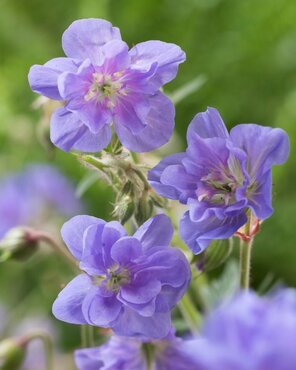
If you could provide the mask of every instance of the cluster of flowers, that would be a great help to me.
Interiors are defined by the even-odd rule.
[[[150,369],[155,370],[294,370],[296,362],[295,344],[296,340],[296,297],[295,292],[288,289],[267,298],[260,298],[254,293],[241,293],[225,304],[219,307],[206,318],[200,337],[183,340],[172,335],[161,340],[148,342],[140,339],[130,339],[114,336],[107,343],[100,347],[79,350],[75,351],[75,359],[79,370],[147,370],[147,364],[146,352],[147,344],[151,347],[154,354]]]
[[[203,336],[186,341],[176,338],[172,332],[171,311],[187,290],[191,276],[190,267],[183,253],[170,245],[174,229],[168,216],[160,214],[151,218],[138,228],[133,236],[129,236],[121,224],[116,221],[109,222],[90,216],[75,216],[62,227],[62,236],[69,250],[78,261],[83,273],[72,280],[60,293],[53,306],[53,313],[58,319],[71,323],[111,328],[115,334],[108,343],[99,348],[76,351],[76,362],[80,370],[91,369],[177,370],[188,369],[218,370],[243,369],[292,370],[291,364],[296,360],[291,347],[282,345],[282,339],[278,332],[279,327],[286,326],[289,343],[295,342],[295,302],[288,294],[269,300],[259,299],[253,294],[242,294],[212,315],[206,323]],[[185,60],[185,54],[178,46],[158,41],[149,41],[138,44],[129,50],[127,45],[121,38],[120,31],[105,20],[88,19],[75,21],[65,32],[62,41],[66,57],[53,59],[42,66],[36,65],[30,69],[29,80],[32,90],[64,104],[53,113],[51,120],[51,141],[64,151],[74,150],[96,152],[106,147],[111,139],[113,127],[120,142],[130,151],[143,152],[157,148],[169,141],[174,125],[174,105],[159,89],[176,76],[178,65]],[[214,239],[227,239],[245,225],[250,213],[261,222],[272,214],[271,199],[271,166],[286,162],[289,150],[288,136],[283,130],[251,124],[238,125],[228,132],[217,110],[210,108],[205,112],[196,115],[188,127],[186,152],[174,154],[163,159],[147,176],[151,186],[163,197],[178,200],[189,207],[179,226],[181,237],[195,254],[202,252]],[[280,362],[283,357],[287,363]]]

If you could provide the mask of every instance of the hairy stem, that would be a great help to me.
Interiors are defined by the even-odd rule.
[[[35,237],[38,241],[46,243],[48,245],[56,252],[76,270],[78,269],[78,265],[76,260],[73,258],[71,254],[67,252],[66,248],[49,234],[45,232],[41,232],[37,231],[34,234],[34,239]]]
[[[248,290],[250,286],[250,282],[251,260],[251,256],[252,250],[253,238],[249,239],[251,240],[245,241],[241,239],[240,242],[240,285],[242,289],[247,290]]]

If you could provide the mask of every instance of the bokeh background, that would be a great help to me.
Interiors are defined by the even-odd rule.
[[[0,177],[21,170],[29,163],[53,163],[75,184],[81,183],[86,171],[71,155],[51,148],[46,141],[48,123],[41,109],[35,109],[37,95],[31,92],[26,78],[31,65],[44,63],[53,57],[62,56],[61,35],[73,20],[88,17],[105,18],[121,29],[122,37],[130,46],[142,41],[154,39],[177,43],[187,52],[187,62],[181,65],[177,79],[164,88],[166,92],[173,95],[178,89],[197,78],[199,88],[177,104],[176,129],[181,141],[181,149],[185,147],[185,135],[188,124],[194,115],[210,106],[218,108],[229,128],[238,123],[255,123],[283,128],[288,131],[291,141],[291,154],[288,163],[274,170],[274,216],[263,224],[262,231],[255,241],[252,273],[254,286],[259,286],[265,280],[296,286],[296,247],[295,243],[296,225],[296,147],[296,4],[295,0],[84,0],[0,0]],[[1,300],[11,312],[12,320],[20,319],[36,311],[50,315],[51,304],[67,275],[72,276],[63,262],[49,254],[34,257],[26,263],[9,262],[0,266],[0,282]],[[87,190],[82,198],[88,213],[104,218],[110,218],[112,196],[106,185],[96,183]],[[62,332],[60,347],[71,348],[77,344],[78,329],[58,323],[58,331]],[[63,221],[59,217],[56,229],[58,234],[58,224]],[[57,271],[65,272],[61,277]]]

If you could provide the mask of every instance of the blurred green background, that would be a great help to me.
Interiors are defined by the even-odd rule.
[[[31,65],[44,63],[51,58],[62,56],[61,35],[72,21],[79,18],[94,17],[107,19],[120,28],[123,38],[130,45],[153,38],[179,44],[187,53],[187,61],[180,67],[177,79],[164,88],[167,93],[171,93],[198,76],[204,76],[205,82],[201,88],[177,104],[176,129],[185,144],[185,135],[188,124],[194,115],[210,106],[218,107],[229,129],[237,123],[248,122],[285,128],[290,135],[292,151],[288,163],[274,170],[274,216],[265,222],[254,246],[253,283],[258,286],[268,275],[274,281],[280,281],[289,285],[296,285],[296,247],[295,242],[296,220],[296,147],[296,4],[295,0],[106,0],[0,0],[0,174],[4,175],[11,170],[19,170],[27,163],[33,161],[52,161],[77,183],[86,171],[69,155],[57,150],[50,156],[40,141],[40,112],[33,110],[32,105],[37,96],[31,92],[27,82],[27,74]],[[55,274],[50,267],[53,260],[41,260],[38,266],[35,259],[25,268],[26,278],[21,277],[22,267],[15,264],[0,269],[0,286],[11,305],[21,296],[25,297],[33,285],[38,291],[43,305],[49,310],[50,304],[58,291]],[[89,206],[89,213],[102,217],[110,218],[110,193],[104,184],[92,187],[86,194],[85,199]],[[7,291],[9,286],[16,286],[16,297],[12,297]],[[41,281],[36,278],[42,266]]]

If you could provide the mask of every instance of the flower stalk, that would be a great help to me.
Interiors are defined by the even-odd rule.
[[[29,334],[20,339],[20,344],[23,346],[27,346],[31,341],[36,340],[41,340],[43,344],[46,362],[46,370],[54,370],[53,363],[53,348],[52,341],[50,337],[47,333],[41,331],[37,331]]]
[[[250,213],[248,215],[248,220],[244,228],[244,236],[240,236],[240,285],[242,289],[247,290],[249,289],[250,285],[251,258],[253,241],[254,239],[253,235],[251,235],[251,223],[252,217]]]
[[[179,302],[178,307],[183,317],[186,322],[189,329],[193,335],[196,335],[201,324],[201,318],[200,313],[199,313],[194,305],[190,296],[187,291]]]

